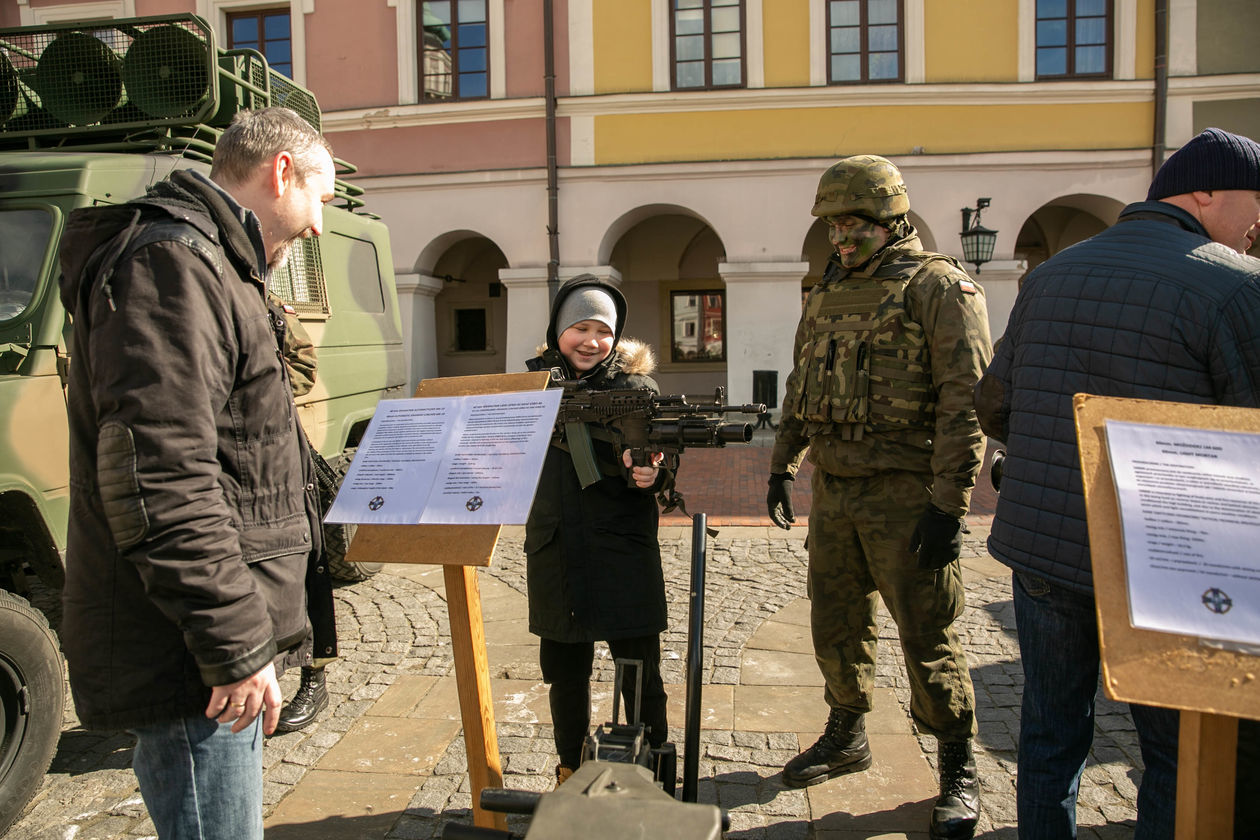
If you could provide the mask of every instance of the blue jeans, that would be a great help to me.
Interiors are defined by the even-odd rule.
[[[251,725],[235,735],[230,726],[200,715],[133,729],[138,740],[132,760],[143,798],[161,840],[263,840],[262,803],[262,762],[263,742],[261,716]]]
[[[1030,574],[1015,572],[1012,587],[1024,679],[1018,758],[1017,809],[1019,840],[1057,840],[1076,837],[1075,807],[1081,775],[1093,740],[1095,724],[1095,698],[1099,682],[1100,658],[1094,597],[1058,586]],[[1137,798],[1138,816],[1134,840],[1173,840],[1179,714],[1173,710],[1130,704],[1145,767]]]

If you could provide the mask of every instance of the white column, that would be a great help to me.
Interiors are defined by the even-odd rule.
[[[980,272],[975,271],[971,264],[964,263],[964,267],[984,290],[988,315],[991,339],[995,341],[1004,334],[1018,291],[1018,283],[1027,271],[1027,260],[994,260],[983,264]]]
[[[537,268],[499,269],[498,278],[507,291],[508,312],[505,357],[505,372],[518,372],[524,370],[524,361],[535,356],[537,348],[543,343],[550,314],[550,306],[546,266]]]
[[[718,269],[726,287],[727,398],[730,403],[746,403],[752,400],[753,370],[774,370],[778,372],[778,392],[776,401],[781,409],[783,390],[793,365],[792,352],[795,331],[801,315],[802,282],[809,269],[808,262],[769,262],[765,263],[720,263]]]
[[[437,356],[435,298],[442,289],[444,283],[441,279],[424,274],[409,273],[396,273],[396,284],[399,300],[402,331],[407,362],[407,385],[405,396],[412,396],[420,380],[438,376],[438,360]]]

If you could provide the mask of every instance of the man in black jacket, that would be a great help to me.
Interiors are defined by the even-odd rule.
[[[75,351],[68,386],[71,480],[63,634],[76,710],[87,728],[128,728],[138,736],[133,763],[149,813],[161,838],[262,838],[262,735],[274,730],[282,702],[275,665],[292,664],[317,615],[331,619],[331,588],[311,561],[320,548],[319,514],[309,459],[281,357],[284,320],[265,305],[265,273],[283,260],[292,241],[322,231],[322,205],[333,198],[334,170],[329,144],[290,109],[271,108],[239,115],[218,141],[209,178],[195,171],[178,171],[129,205],[80,209],[70,215],[62,253],[62,299],[74,322]],[[317,647],[335,646],[330,624],[315,627]]]
[[[1052,257],[1029,275],[1018,295],[1005,336],[976,391],[977,413],[985,433],[1006,443],[1001,490],[988,546],[993,556],[1013,569],[1013,591],[1024,681],[1018,762],[1019,838],[1075,838],[1075,795],[1094,732],[1094,702],[1100,666],[1086,519],[1072,410],[1073,393],[1209,404],[1260,407],[1260,261],[1245,255],[1260,232],[1260,144],[1211,127],[1173,154],[1155,175],[1146,201],[1128,206],[1113,227]],[[1145,771],[1138,795],[1137,839],[1173,837],[1178,724],[1176,711],[1133,705]]]

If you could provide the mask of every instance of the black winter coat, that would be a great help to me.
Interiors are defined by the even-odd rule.
[[[309,636],[306,587],[320,595],[314,609],[331,631],[331,587],[312,561],[320,549],[319,509],[309,459],[278,347],[281,329],[264,305],[262,240],[256,219],[200,174],[180,171],[133,204],[74,211],[63,239],[61,297],[74,322],[75,351],[68,384],[71,489],[62,638],[78,715],[88,728],[125,728],[203,714],[213,686],[229,684],[251,675]]]
[[[1016,300],[1007,331],[976,391],[977,413],[985,433],[1007,444],[1002,483],[988,547],[994,557],[1009,566],[1078,591],[1092,592],[1092,574],[1072,402],[1075,393],[1204,404],[1260,407],[1260,261],[1213,242],[1192,215],[1166,202],[1144,202],[1128,206],[1113,227],[1050,258],[1027,278]]]
[[[619,454],[609,442],[594,439],[595,456],[605,477],[583,490],[571,457],[563,442],[553,443],[548,450],[526,529],[527,577],[530,631],[541,637],[562,642],[583,642],[644,636],[661,632],[667,627],[666,601],[658,538],[658,510],[653,490],[630,488]],[[649,388],[659,393],[659,388],[649,375],[655,363],[647,346],[621,339],[608,359],[583,378],[589,388]],[[565,295],[576,286],[594,284],[611,293],[620,308],[619,327],[624,321],[624,300],[617,289],[587,276],[568,281],[557,296],[552,317]],[[564,379],[573,375],[561,354],[550,348],[526,364],[531,371],[559,368]],[[549,347],[556,347],[555,330],[549,330]]]

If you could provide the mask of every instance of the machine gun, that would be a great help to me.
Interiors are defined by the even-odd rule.
[[[664,453],[666,468],[676,468],[679,454],[686,448],[721,447],[729,443],[749,443],[752,439],[752,424],[726,421],[727,413],[760,414],[767,410],[764,404],[726,405],[724,389],[718,386],[711,401],[680,395],[658,395],[646,388],[591,390],[576,380],[559,380],[565,391],[557,416],[555,437],[567,441],[582,487],[590,486],[602,477],[593,453],[590,426],[600,427],[617,451],[629,449],[634,466],[649,466],[654,453]],[[681,498],[671,488],[666,495],[666,510],[681,506]]]

